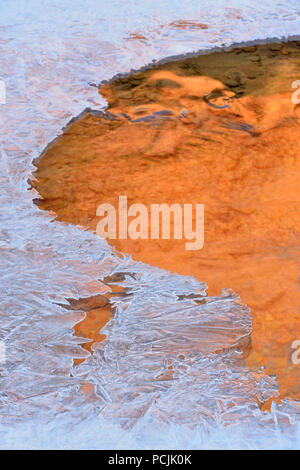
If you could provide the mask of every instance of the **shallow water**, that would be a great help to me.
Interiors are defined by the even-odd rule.
[[[1,130],[0,190],[1,206],[0,258],[1,288],[1,340],[6,343],[7,359],[1,366],[1,447],[171,447],[300,447],[295,424],[299,415],[299,402],[287,400],[281,405],[273,405],[271,413],[263,413],[257,405],[257,397],[262,401],[277,395],[276,379],[267,377],[262,371],[249,371],[237,348],[229,349],[251,331],[251,312],[231,293],[224,293],[224,297],[210,298],[204,315],[198,315],[204,307],[185,297],[193,293],[203,298],[205,286],[192,278],[175,275],[131,261],[130,256],[118,257],[107,244],[88,232],[60,222],[51,223],[53,216],[40,211],[33,203],[36,193],[28,190],[28,179],[33,169],[32,162],[70,119],[87,107],[100,108],[105,105],[94,88],[88,85],[144,65],[155,59],[245,41],[295,35],[299,32],[300,19],[298,2],[209,2],[200,7],[198,1],[170,2],[112,2],[108,10],[107,2],[23,2],[2,6],[0,51],[2,77],[7,87],[7,103],[0,106]],[[115,296],[115,315],[105,328],[106,340],[96,345],[92,356],[79,346],[87,340],[74,336],[72,328],[85,314],[81,311],[67,311],[58,304],[67,304],[66,298],[80,298],[103,293],[110,288],[101,280],[115,272],[129,273],[119,283],[125,287],[125,295]],[[155,380],[169,370],[170,364],[175,372],[169,380]],[[73,368],[73,358],[87,358],[77,368]],[[178,20],[193,20],[208,27],[202,28]],[[213,355],[217,346],[225,349],[222,355]],[[224,425],[231,426],[231,433],[222,431]],[[219,323],[218,332],[211,328]]]
[[[57,213],[57,219],[96,230],[100,221],[97,205],[110,202],[117,210],[116,229],[119,225],[118,195],[126,194],[128,205],[144,202],[148,216],[142,239],[118,239],[113,232],[108,240],[118,251],[132,255],[133,259],[158,267],[206,281],[209,295],[219,295],[221,286],[233,288],[251,310],[253,326],[247,360],[252,368],[266,367],[265,374],[276,375],[281,398],[300,398],[300,367],[293,363],[291,346],[300,333],[298,308],[299,304],[299,249],[300,235],[299,162],[300,146],[297,138],[300,124],[297,106],[291,101],[291,84],[298,76],[300,60],[300,43],[266,44],[201,55],[165,63],[101,86],[99,92],[109,101],[106,113],[86,113],[67,127],[62,137],[50,145],[38,162],[33,185],[40,194],[39,208]],[[192,252],[186,248],[186,240],[174,240],[172,227],[170,240],[149,239],[151,204],[158,201],[169,204],[204,203],[204,247]],[[72,308],[84,308],[88,317],[76,327],[76,334],[100,341],[99,329],[110,319],[109,299],[105,296],[83,303],[73,302]],[[203,92],[209,93],[214,102],[203,100]]]

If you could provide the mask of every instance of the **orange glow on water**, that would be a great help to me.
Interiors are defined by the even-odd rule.
[[[87,114],[69,127],[38,163],[36,188],[44,199],[39,204],[41,208],[55,211],[59,219],[97,229],[96,207],[101,203],[110,203],[117,207],[119,195],[127,195],[129,204],[140,203],[149,207],[154,203],[203,203],[205,207],[205,247],[198,252],[185,250],[185,240],[110,240],[120,252],[131,253],[134,259],[185,275],[193,275],[199,280],[207,283],[209,295],[219,294],[222,288],[232,288],[251,309],[253,320],[252,348],[248,361],[250,367],[266,366],[267,374],[277,374],[281,395],[300,399],[300,366],[291,363],[292,341],[300,339],[299,284],[300,171],[299,106],[292,103],[292,81],[297,80],[300,61],[300,48],[295,42],[285,46],[254,46],[225,53],[216,53],[166,64],[128,78],[124,77],[102,87],[101,92],[109,104],[108,111],[119,118],[110,120],[97,115]],[[99,329],[109,320],[110,310],[108,306],[89,310],[87,319],[76,327],[76,334],[100,341]]]

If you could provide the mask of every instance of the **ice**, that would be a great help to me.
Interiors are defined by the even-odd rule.
[[[152,448],[252,447],[299,448],[299,402],[286,400],[280,405],[273,404],[271,413],[262,412],[257,404],[277,395],[276,380],[259,371],[249,371],[245,361],[251,330],[251,313],[232,291],[225,291],[216,298],[206,297],[204,283],[134,262],[129,256],[119,257],[106,243],[90,233],[70,225],[52,221],[54,215],[42,212],[32,203],[37,193],[28,190],[34,160],[70,119],[87,107],[102,108],[105,104],[94,87],[88,85],[166,57],[254,39],[281,38],[298,33],[300,24],[298,1],[226,1],[183,1],[153,0],[141,3],[136,0],[106,2],[67,0],[63,2],[26,0],[15,2],[1,2],[0,41],[1,78],[6,84],[6,104],[0,104],[1,143],[0,162],[0,270],[1,316],[0,339],[6,346],[6,363],[0,365],[0,448]],[[84,339],[74,336],[72,327],[85,316],[83,312],[69,311],[62,307],[67,298],[82,298],[109,290],[102,279],[118,272],[128,273],[122,283],[125,295],[114,296],[115,314],[105,328],[106,340],[93,346],[93,356],[81,348]],[[196,20],[208,25],[207,29],[176,29],[169,24],[177,20]],[[144,40],[130,40],[133,34],[144,34]],[[74,367],[73,358],[85,358],[81,364]]]

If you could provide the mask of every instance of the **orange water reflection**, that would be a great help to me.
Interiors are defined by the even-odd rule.
[[[299,235],[300,171],[299,106],[291,103],[292,82],[299,78],[300,48],[298,42],[285,45],[253,46],[224,53],[217,53],[163,65],[133,76],[118,79],[113,84],[102,86],[101,93],[108,99],[110,115],[87,114],[68,128],[63,137],[52,146],[38,164],[36,187],[42,196],[41,208],[55,211],[59,219],[87,226],[94,231],[99,220],[96,216],[97,205],[104,202],[118,206],[119,195],[127,195],[129,204],[136,202],[149,206],[153,203],[182,204],[194,202],[205,204],[205,247],[197,252],[185,251],[185,240],[110,240],[119,251],[132,254],[135,259],[205,281],[210,295],[218,294],[223,287],[233,288],[251,309],[253,320],[252,348],[248,361],[251,367],[266,366],[266,373],[277,374],[281,395],[300,399],[300,366],[291,362],[292,342],[300,337],[299,317]],[[109,320],[110,308],[106,305],[88,310],[87,319],[76,327],[76,334],[100,341],[99,329]]]

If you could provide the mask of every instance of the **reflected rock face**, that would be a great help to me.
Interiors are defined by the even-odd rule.
[[[108,102],[107,112],[87,111],[71,123],[37,163],[36,180],[32,183],[41,196],[39,208],[54,211],[59,219],[95,230],[99,219],[96,215],[97,205],[108,202],[117,208],[119,195],[127,195],[128,204],[139,203],[148,207],[152,204],[205,204],[205,238],[203,250],[187,252],[184,240],[109,240],[118,251],[131,254],[136,260],[185,275],[192,275],[208,284],[208,293],[214,297],[224,288],[232,288],[250,308],[253,320],[252,347],[247,360],[251,367],[266,366],[266,373],[277,375],[281,397],[299,398],[300,367],[291,361],[293,341],[300,339],[299,313],[299,241],[300,107],[292,98],[293,92],[292,83],[299,79],[300,51],[299,43],[293,42],[284,45],[261,45],[170,62],[130,76],[117,77],[112,83],[103,85],[99,90]]]

